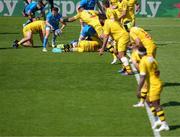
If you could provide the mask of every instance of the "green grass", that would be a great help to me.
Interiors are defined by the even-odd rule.
[[[121,65],[110,65],[111,57],[108,53],[101,57],[96,53],[70,53],[54,54],[50,51],[46,54],[41,52],[42,48],[24,48],[14,49],[10,48],[13,40],[21,38],[22,23],[26,20],[18,17],[1,17],[0,28],[0,118],[0,136],[153,136],[148,117],[146,113],[145,109],[136,109],[131,106],[137,102],[136,96],[136,89],[137,85],[134,76],[124,77],[116,73]],[[178,38],[180,34],[179,28],[180,20],[173,18],[154,18],[156,19],[138,18],[137,23],[142,26],[151,33],[158,46],[158,59],[161,71],[162,80],[166,83],[162,95],[162,104],[165,110],[167,120],[172,130],[167,132],[162,132],[161,136],[180,136],[180,103],[179,99],[180,83],[179,70],[180,62],[180,50],[179,46],[180,42]],[[58,40],[58,43],[66,43],[78,37],[80,28],[77,27],[78,23],[72,23],[67,26],[61,39]],[[35,35],[35,45],[41,46],[38,36]]]

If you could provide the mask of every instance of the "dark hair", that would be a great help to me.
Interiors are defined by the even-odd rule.
[[[143,53],[147,53],[146,48],[143,46],[139,46],[138,49],[138,51]]]
[[[54,11],[58,12],[60,10],[56,7],[54,7],[53,6],[52,11]]]

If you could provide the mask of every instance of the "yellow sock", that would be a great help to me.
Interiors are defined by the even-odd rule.
[[[154,116],[156,116],[156,112],[155,107],[150,107],[150,109]]]
[[[163,110],[161,110],[157,112],[157,115],[161,121],[165,121],[165,115]]]

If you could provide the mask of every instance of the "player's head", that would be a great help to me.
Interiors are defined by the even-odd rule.
[[[128,33],[133,26],[132,22],[129,21],[125,21],[124,24],[124,26],[127,32],[128,30]]]
[[[107,18],[104,14],[100,14],[98,15],[99,19],[99,23],[100,22],[103,27],[104,25],[104,23]]]
[[[56,16],[58,14],[59,10],[57,7],[53,7],[51,11],[54,16]]]
[[[141,56],[145,56],[147,53],[146,48],[144,46],[140,46],[139,48],[138,46],[138,54]]]
[[[81,12],[85,9],[84,6],[79,6],[78,8],[78,12]]]

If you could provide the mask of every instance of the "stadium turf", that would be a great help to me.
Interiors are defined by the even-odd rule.
[[[37,35],[34,36],[36,48],[27,48],[11,49],[12,40],[21,38],[22,26],[24,19],[19,17],[0,17],[0,107],[0,136],[153,136],[148,117],[144,108],[138,109],[131,106],[137,102],[136,96],[136,89],[137,85],[134,76],[124,77],[117,73],[120,68],[120,64],[114,65],[110,65],[111,59],[111,55],[107,53],[100,57],[97,53],[66,53],[56,54],[52,53],[50,47],[48,53],[41,53],[42,45]],[[180,136],[180,103],[179,99],[180,83],[180,53],[180,41],[179,37],[180,19],[170,18],[138,18],[137,23],[151,33],[158,46],[157,59],[158,59],[161,72],[161,77],[165,84],[164,90],[163,90],[161,103],[165,110],[166,117],[171,129],[169,132],[161,132],[161,136]],[[60,39],[58,39],[58,43],[67,43],[78,37],[80,28],[78,26],[78,22],[67,25],[64,33]]]

